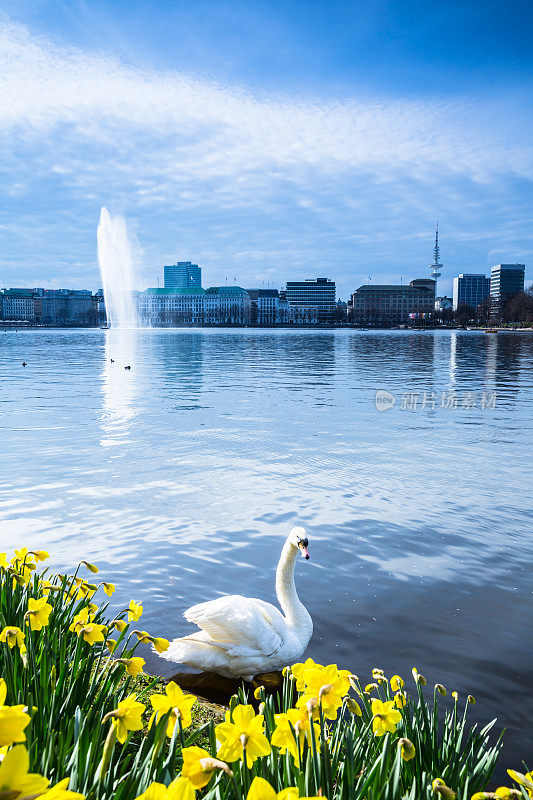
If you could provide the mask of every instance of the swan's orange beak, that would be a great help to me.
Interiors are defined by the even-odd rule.
[[[307,547],[300,543],[299,548],[302,554],[306,560],[309,560],[310,556]]]

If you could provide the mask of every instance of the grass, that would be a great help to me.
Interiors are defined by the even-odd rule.
[[[83,562],[72,575],[52,575],[39,567],[46,554],[21,551],[9,561],[0,553],[0,675],[6,695],[0,714],[0,800],[24,800],[47,795],[14,784],[8,765],[28,752],[30,771],[47,778],[52,786],[67,778],[70,790],[89,800],[192,799],[195,793],[206,800],[275,800],[275,793],[293,785],[301,798],[320,796],[335,800],[439,800],[468,800],[487,789],[501,748],[501,735],[494,735],[495,719],[482,728],[468,723],[469,699],[442,697],[443,686],[428,687],[416,670],[407,682],[375,669],[369,685],[348,671],[307,662],[286,670],[282,688],[270,695],[261,687],[255,691],[261,714],[255,712],[243,687],[233,699],[222,723],[223,708],[196,698],[162,679],[139,673],[142,660],[135,655],[139,642],[149,641],[162,650],[169,643],[137,628],[142,611],[133,601],[114,618],[108,614],[107,600],[96,601],[97,592],[111,594],[113,586],[95,583],[96,567]],[[517,796],[529,800],[527,778],[524,785],[512,790],[506,800]],[[68,800],[58,789],[54,800]]]

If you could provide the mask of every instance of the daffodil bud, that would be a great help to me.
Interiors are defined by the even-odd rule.
[[[439,683],[435,685],[435,689],[443,696],[446,696],[447,691],[445,687],[441,684]]]
[[[97,566],[89,562],[82,560],[80,563],[84,564],[89,571],[95,574],[99,571]]]
[[[372,692],[373,690],[378,688],[378,687],[377,683],[373,682],[375,683],[370,683],[365,686],[364,691],[368,693]]]
[[[452,694],[453,699],[454,697],[455,702],[459,701],[458,700],[458,695],[457,691],[453,691]]]
[[[333,688],[333,684],[326,684],[322,686],[321,687],[319,691],[319,701],[321,700],[323,696],[328,694],[329,693],[330,693]]]
[[[348,678],[350,685],[353,689],[359,693],[358,682],[359,684],[359,679],[357,675],[353,674],[352,674],[348,676]]]
[[[469,704],[474,705],[476,702],[475,698],[471,695],[468,695],[467,700]]]
[[[53,689],[55,688],[57,680],[57,672],[55,664],[53,664],[51,668],[50,675],[50,683]]]
[[[361,709],[358,703],[352,698],[348,697],[346,700],[346,705],[350,713],[357,716],[361,717],[362,713]]]
[[[308,714],[311,716],[317,708],[318,704],[315,698],[313,698],[308,701],[307,700],[306,706]]]
[[[522,796],[520,792],[515,789],[511,789],[507,787],[498,787],[495,792],[495,798],[499,798],[502,800],[515,800],[515,798]]]
[[[432,786],[433,791],[437,793],[444,800],[455,800],[456,794],[451,788],[447,787],[442,779],[438,778],[433,781]]]
[[[258,709],[258,713],[262,715],[264,712],[266,706],[265,705],[263,702],[259,704]]]
[[[390,685],[391,689],[395,692],[401,691],[404,685],[404,680],[398,675],[394,675],[390,680]]]
[[[243,748],[246,748],[249,738],[247,734],[243,733],[242,733],[239,738]]]
[[[239,699],[237,695],[233,694],[230,698],[229,704],[230,712],[232,712],[235,707],[239,704]]]
[[[113,653],[116,648],[117,644],[117,641],[110,638],[106,640],[106,645],[108,649],[109,653]]]
[[[263,685],[259,685],[254,691],[254,697],[256,700],[260,700],[265,688]]]
[[[413,744],[409,739],[405,738],[401,738],[398,742],[398,748],[399,746],[401,756],[403,760],[408,761],[415,757],[416,752],[415,748]]]
[[[291,667],[289,666],[284,666],[282,672],[283,677],[287,677],[287,675],[291,676]]]

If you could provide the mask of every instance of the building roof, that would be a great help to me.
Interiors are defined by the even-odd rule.
[[[175,287],[173,288],[149,288],[140,293],[142,295],[158,296],[177,295],[203,295],[207,292],[201,287]]]
[[[208,294],[218,294],[223,296],[225,295],[242,296],[243,294],[247,294],[246,290],[241,287],[237,286],[221,286],[219,287],[210,287],[206,290]]]

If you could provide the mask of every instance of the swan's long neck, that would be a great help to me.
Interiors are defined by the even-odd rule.
[[[306,634],[312,631],[312,621],[309,614],[299,599],[296,590],[294,578],[295,563],[298,556],[298,550],[287,540],[283,548],[276,572],[276,592],[278,600],[287,620],[288,625],[298,630],[298,633]]]

